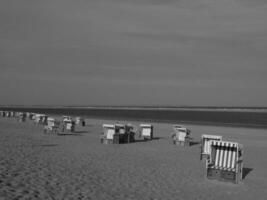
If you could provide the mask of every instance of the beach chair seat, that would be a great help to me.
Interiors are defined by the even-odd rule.
[[[174,134],[173,132],[172,136],[173,140],[173,144],[181,146],[190,146],[190,143],[192,139],[190,136],[190,132],[191,132],[190,130],[180,125],[173,125]]]
[[[211,149],[210,144],[211,146],[211,141],[222,141],[222,136],[215,135],[211,135],[203,134],[201,137],[201,145],[200,150],[201,148],[200,157],[200,161],[201,159],[202,161],[203,157],[207,158],[209,157],[211,153]]]
[[[146,139],[152,140],[153,138],[153,126],[150,124],[140,124],[140,136],[143,137],[144,140],[148,140]]]
[[[236,184],[240,182],[242,180],[243,164],[243,147],[242,145],[235,142],[217,141],[212,140],[210,143],[211,154],[210,155],[206,161],[206,175],[208,179],[215,179],[221,181],[236,183]]]

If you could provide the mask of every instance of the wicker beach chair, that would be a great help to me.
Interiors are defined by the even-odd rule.
[[[243,164],[243,147],[242,145],[235,142],[217,141],[211,141],[210,148],[211,146],[211,155],[206,161],[206,174],[208,179],[215,179],[220,181],[224,181],[228,182],[237,183],[242,180]]]
[[[153,126],[150,124],[140,124],[140,136],[143,137],[144,140],[148,140],[146,139],[152,140],[153,138]]]
[[[204,159],[203,158],[203,157],[207,158],[209,157],[211,153],[211,149],[210,144],[211,146],[211,141],[222,141],[222,136],[214,135],[209,135],[203,134],[201,138],[201,145],[200,160]]]
[[[190,133],[191,131],[188,129],[180,125],[173,125],[174,134],[173,132],[172,136],[173,140],[173,144],[174,144],[182,146],[190,146],[190,140],[191,142]]]

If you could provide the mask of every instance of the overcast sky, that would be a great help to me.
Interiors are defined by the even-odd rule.
[[[261,0],[82,0],[0,0],[0,104],[45,105],[168,105],[176,106],[187,105],[218,106],[267,106],[267,1]]]

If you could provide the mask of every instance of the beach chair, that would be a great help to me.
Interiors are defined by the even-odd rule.
[[[15,117],[15,112],[14,111],[10,111],[10,117],[13,117],[11,118]]]
[[[135,142],[135,134],[133,125],[129,124],[126,124],[125,127],[125,139],[126,141],[124,142],[128,143]]]
[[[18,121],[21,122],[25,122],[26,120],[26,113],[22,112],[20,112],[18,116]]]
[[[140,124],[140,130],[141,128],[140,134],[141,138],[142,136],[144,140],[148,140],[146,139],[152,140],[153,138],[153,126],[150,124]]]
[[[42,114],[35,114],[34,119],[35,124],[38,124],[36,125],[41,124],[42,124],[42,120],[43,116]]]
[[[66,132],[64,131],[69,132],[74,132],[75,130],[75,122],[72,120],[68,119],[64,119],[63,122],[63,127],[62,132]]]
[[[203,158],[203,157],[207,158],[209,157],[211,153],[211,149],[210,144],[211,146],[211,141],[222,141],[222,136],[214,135],[209,135],[203,134],[201,138],[201,145],[200,160],[204,159]]]
[[[174,134],[173,132],[172,136],[173,140],[173,144],[179,145],[182,146],[190,146],[191,139],[190,136],[190,132],[192,132],[188,129],[180,125],[173,125]]]
[[[32,120],[34,119],[34,113],[30,113],[28,117],[31,121]]]
[[[44,114],[43,113],[40,117],[40,123],[44,125],[48,124],[47,123],[48,116]]]
[[[59,133],[59,129],[60,123],[59,121],[53,118],[49,117],[47,119],[47,123],[44,127],[44,133]]]
[[[210,157],[206,160],[206,175],[208,179],[215,179],[221,181],[236,183],[236,184],[240,182],[242,180],[243,164],[243,147],[242,145],[235,142],[217,141],[211,141],[210,144],[211,149],[211,153]]]
[[[6,117],[10,117],[10,111],[6,111]]]
[[[84,119],[80,117],[76,117],[75,119],[75,123],[76,125],[80,125],[85,126],[85,120]]]
[[[100,142],[106,144],[108,144],[113,143],[113,139],[115,132],[115,125],[111,124],[103,124],[102,127],[103,127],[103,131],[100,137]]]

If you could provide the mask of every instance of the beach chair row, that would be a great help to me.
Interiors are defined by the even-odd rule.
[[[236,142],[227,141],[223,141],[223,136],[202,134],[201,138],[200,155],[200,160],[205,159],[206,171],[206,177],[209,179],[230,182],[238,184],[242,180],[243,168],[243,145]],[[140,124],[139,128],[135,130],[133,125],[129,124],[122,124],[117,123],[113,124],[102,124],[103,131],[101,132],[100,139],[101,143],[108,144],[114,144],[131,143],[136,141],[136,138],[141,138],[144,140],[153,140],[154,137],[153,132],[153,125],[149,124]],[[0,116],[10,118],[14,117],[18,119],[18,121],[23,122],[27,119],[33,120],[36,124],[40,124],[44,125],[44,132],[48,133],[71,132],[75,132],[75,125],[82,124],[84,127],[85,121],[81,118],[72,119],[70,116],[62,116],[61,121],[52,117],[50,117],[44,114],[21,112],[5,111],[0,111]],[[191,145],[193,139],[191,136],[191,132],[186,126],[176,124],[172,126],[173,130],[171,134],[173,144],[180,146],[187,147]]]
[[[0,116],[6,118],[15,118],[20,122],[24,122],[27,120],[33,121],[35,125],[43,125],[44,134],[45,133],[57,133],[67,132],[65,133],[71,132],[75,132],[75,126],[82,125],[80,126],[85,126],[85,120],[80,117],[76,117],[74,120],[72,117],[68,116],[62,116],[62,117],[61,121],[53,117],[49,117],[49,116],[45,114],[26,112],[6,111],[0,111]]]
[[[140,139],[141,137],[145,140],[152,140],[153,138],[153,126],[150,124],[142,124],[140,125],[140,129],[136,131],[134,131],[134,127],[130,124],[125,124],[127,125],[121,124],[103,124],[103,130],[101,134],[100,139],[101,143],[110,144],[110,143],[114,144],[129,143],[134,142],[137,135],[138,135]]]
[[[201,138],[201,142],[200,161],[204,158],[206,159],[206,177],[209,179],[214,179],[227,182],[238,183],[242,180],[243,168],[243,146],[235,142],[225,141],[222,140],[222,136],[214,135],[209,135],[203,134]],[[116,144],[134,142],[134,134],[139,132],[141,136],[145,139],[153,140],[153,126],[150,124],[141,124],[139,131],[134,131],[133,125],[111,124],[103,124],[103,131],[100,138],[101,142],[107,144]],[[181,146],[190,146],[192,139],[190,136],[191,131],[184,126],[175,124],[173,127],[174,132],[171,135],[173,142],[173,144]]]

